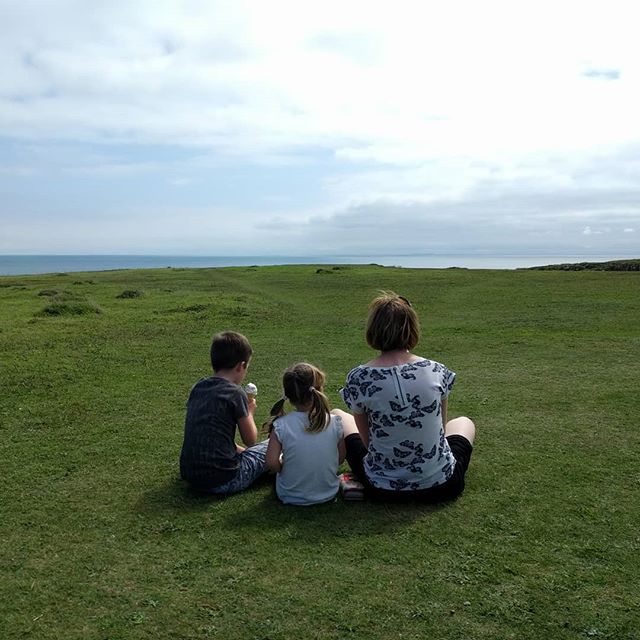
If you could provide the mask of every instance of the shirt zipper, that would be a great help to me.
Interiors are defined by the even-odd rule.
[[[396,386],[397,394],[399,401],[402,406],[407,406],[406,398],[405,400],[400,383],[399,377],[396,369],[392,369],[394,376]]]

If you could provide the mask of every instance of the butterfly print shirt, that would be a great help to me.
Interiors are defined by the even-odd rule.
[[[358,366],[349,373],[341,395],[353,413],[366,414],[369,422],[369,447],[364,462],[365,473],[373,486],[381,489],[409,491],[429,488],[443,483],[451,477],[455,464],[455,459],[445,438],[442,417],[442,399],[447,397],[455,381],[455,374],[440,363],[425,359],[420,359],[406,364],[389,367]]]

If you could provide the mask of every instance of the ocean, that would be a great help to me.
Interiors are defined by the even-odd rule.
[[[303,264],[374,264],[412,268],[450,268],[454,267],[474,269],[510,269],[551,264],[591,261],[595,262],[628,258],[628,256],[610,255],[604,256],[554,255],[519,256],[493,255],[429,255],[379,256],[228,256],[224,257],[200,256],[111,255],[0,255],[0,275],[18,275],[151,268],[196,268],[233,266]]]

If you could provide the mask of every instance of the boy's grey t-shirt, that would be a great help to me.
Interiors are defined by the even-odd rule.
[[[276,492],[281,501],[288,504],[308,505],[326,502],[337,494],[339,487],[339,478],[337,474],[339,463],[338,443],[343,435],[342,422],[338,416],[332,415],[329,424],[326,429],[320,432],[309,433],[305,428],[309,425],[308,414],[304,412],[294,411],[274,421],[274,432],[282,447],[282,459],[283,467],[276,477]]]
[[[248,400],[245,392],[241,387],[223,378],[214,376],[199,380],[192,389],[187,404],[183,444],[180,460],[181,477],[197,487],[203,489],[214,488],[232,480],[238,470],[238,459],[235,442],[236,425],[239,419],[248,416]]]

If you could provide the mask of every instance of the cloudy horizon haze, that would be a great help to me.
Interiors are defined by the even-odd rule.
[[[627,2],[393,2],[207,2],[193,1],[88,3],[79,1],[0,1],[0,254],[318,255],[472,253],[640,256],[640,40],[635,33],[640,9]]]

